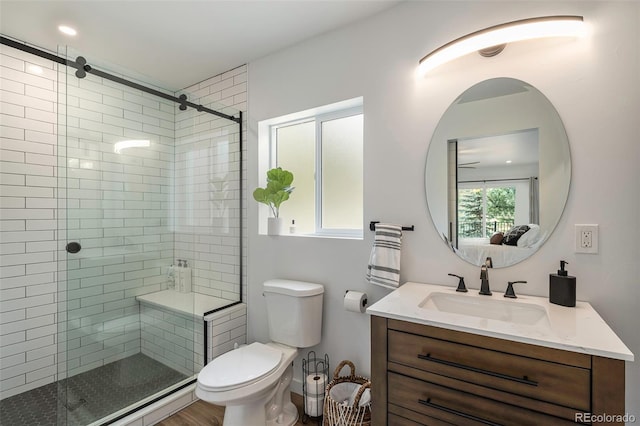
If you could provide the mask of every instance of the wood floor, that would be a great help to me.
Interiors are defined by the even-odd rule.
[[[224,414],[224,407],[213,405],[199,400],[194,403],[157,424],[159,426],[222,426]],[[298,409],[299,414],[299,418],[295,426],[313,426],[321,424],[315,419],[308,419],[306,423],[303,423],[303,400],[302,396],[292,392],[292,401]]]

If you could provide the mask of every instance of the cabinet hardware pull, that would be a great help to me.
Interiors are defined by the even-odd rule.
[[[418,402],[423,405],[440,410],[468,419],[488,425],[493,426],[501,426],[500,424],[496,423],[468,414],[437,404],[430,402],[431,398],[426,399],[428,400],[419,399]]]
[[[494,372],[489,371],[449,361],[434,358],[429,354],[426,355],[418,354],[418,358],[424,360],[433,362],[451,367],[463,369],[474,372],[487,375],[498,378],[517,382],[523,384],[534,386],[538,386],[537,382],[528,379],[528,375],[523,378],[516,377]]]

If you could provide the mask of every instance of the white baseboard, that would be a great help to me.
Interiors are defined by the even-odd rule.
[[[297,394],[302,395],[303,395],[303,385],[301,380],[297,379],[294,378],[291,383],[291,391]]]
[[[195,383],[194,383],[132,414],[112,424],[119,426],[151,426],[159,422],[196,401],[198,398],[194,395]]]

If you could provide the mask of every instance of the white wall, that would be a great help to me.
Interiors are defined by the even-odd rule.
[[[365,222],[379,220],[417,226],[415,231],[404,235],[401,280],[456,285],[446,274],[450,272],[466,275],[469,287],[479,287],[477,269],[449,253],[429,220],[424,192],[424,168],[429,141],[441,115],[458,95],[477,82],[506,75],[532,84],[548,97],[560,114],[569,136],[573,164],[572,183],[567,206],[555,232],[537,254],[513,267],[493,270],[490,279],[495,291],[505,290],[507,280],[528,279],[526,293],[548,296],[548,274],[556,271],[560,259],[568,260],[570,273],[578,277],[578,299],[589,301],[636,355],[640,357],[640,337],[636,327],[640,321],[639,250],[640,184],[639,94],[640,4],[629,2],[516,2],[510,3],[470,2],[407,2],[352,26],[315,38],[249,64],[249,190],[258,185],[257,121],[358,96],[364,96],[365,132],[364,161],[365,186],[364,190]],[[372,303],[389,292],[366,284],[364,277],[373,235],[366,230],[364,240],[349,240],[258,236],[257,204],[249,200],[249,264],[248,268],[249,340],[267,341],[266,315],[260,284],[267,279],[277,277],[314,281],[326,285],[323,342],[314,350],[329,353],[334,367],[341,359],[353,360],[361,373],[370,374],[369,317],[342,310],[342,297],[346,289],[366,290]],[[488,59],[473,54],[437,70],[428,78],[416,79],[414,73],[418,59],[443,43],[486,26],[522,18],[557,14],[582,14],[593,31],[588,39],[575,42],[552,40],[508,46],[501,55]],[[575,223],[596,223],[600,225],[600,252],[596,256],[573,253]],[[627,363],[627,410],[640,417],[640,362]],[[300,377],[300,362],[296,363],[296,375]]]

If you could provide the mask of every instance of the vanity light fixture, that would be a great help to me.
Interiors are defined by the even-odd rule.
[[[546,37],[579,37],[585,35],[585,27],[582,16],[565,16],[551,16],[531,18],[509,22],[486,28],[466,35],[441,46],[419,60],[418,74],[424,75],[436,67],[470,53],[477,51],[483,56],[490,57],[499,54],[508,43]]]
[[[150,147],[150,140],[126,140],[124,141],[116,142],[114,145],[114,152],[120,154],[123,149],[131,148],[136,147]]]

